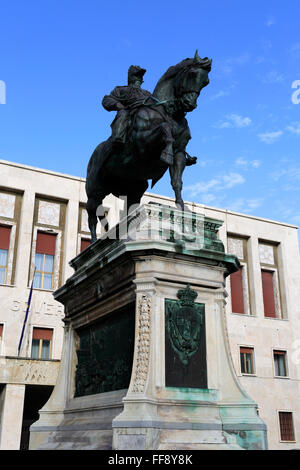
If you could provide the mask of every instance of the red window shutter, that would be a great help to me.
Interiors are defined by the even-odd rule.
[[[0,226],[0,249],[7,250],[9,249],[11,227],[5,226]]]
[[[294,431],[293,420],[292,412],[279,412],[280,429],[281,439],[283,441],[294,441],[295,439]]]
[[[253,348],[241,347],[240,348],[240,353],[251,354],[253,354]]]
[[[269,271],[265,271],[263,269],[261,273],[262,275],[262,285],[263,293],[264,309],[264,313],[266,317],[276,317],[275,304],[274,296],[273,277],[273,273]]]
[[[243,268],[241,267],[238,271],[230,275],[231,291],[232,312],[244,314],[245,312],[244,304],[243,283]]]
[[[1,323],[0,325],[0,338],[2,338],[3,329],[3,325]]]
[[[90,246],[91,242],[91,240],[87,239],[81,239],[81,250],[80,250],[81,252],[89,246]]]
[[[51,255],[55,255],[56,238],[56,234],[50,234],[42,232],[38,232],[37,234],[36,249],[36,253]]]
[[[53,330],[52,329],[40,328],[33,328],[33,339],[52,340],[53,332]]]

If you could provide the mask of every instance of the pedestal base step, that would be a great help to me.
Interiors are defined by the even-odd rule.
[[[160,438],[160,443],[157,450],[243,450],[237,443],[235,437],[221,431],[204,430],[190,431],[162,431]]]

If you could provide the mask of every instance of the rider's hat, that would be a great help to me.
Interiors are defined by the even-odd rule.
[[[138,78],[139,79],[143,82],[143,77],[146,71],[146,69],[136,66],[131,65],[128,70],[128,83],[131,83],[134,79]]]

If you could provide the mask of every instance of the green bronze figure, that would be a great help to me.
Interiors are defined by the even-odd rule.
[[[177,207],[184,211],[184,203],[181,196],[182,186],[182,175],[185,167],[196,163],[196,157],[190,157],[185,150],[191,136],[185,115],[197,108],[197,100],[201,91],[209,82],[208,75],[211,69],[211,60],[207,58],[201,59],[196,51],[195,57],[184,60],[168,69],[158,82],[152,94],[141,87],[146,70],[138,66],[130,66],[128,73],[128,86],[117,86],[110,94],[104,97],[102,103],[107,111],[118,111],[112,125],[112,136],[97,146],[90,159],[87,170],[86,186],[88,219],[92,242],[96,241],[97,209],[108,194],[127,198],[127,207],[138,203],[148,187],[148,180],[152,179],[152,188],[169,168],[171,184],[175,194],[175,200]],[[99,215],[100,221],[106,216]]]

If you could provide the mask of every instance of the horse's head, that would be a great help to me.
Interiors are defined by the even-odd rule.
[[[208,58],[200,59],[196,50],[195,58],[189,62],[177,76],[175,80],[174,87],[175,97],[180,101],[181,107],[184,112],[189,112],[194,110],[197,106],[197,100],[202,89],[209,84],[208,74],[211,69],[211,62]]]
[[[167,71],[159,81],[154,91],[153,95],[162,100],[166,100],[175,102],[178,111],[189,112],[194,110],[197,105],[197,100],[202,88],[208,85],[209,81],[208,75],[211,69],[212,62],[209,58],[200,59],[197,50],[193,59],[189,58],[170,68]]]

